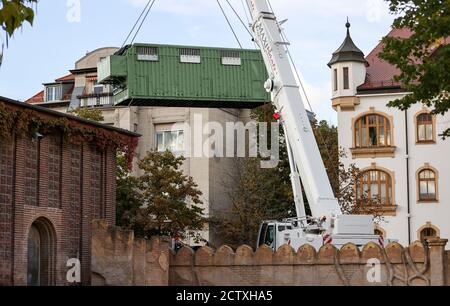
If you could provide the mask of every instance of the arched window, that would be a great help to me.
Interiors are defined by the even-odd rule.
[[[356,195],[357,203],[362,206],[367,205],[376,205],[387,206],[394,205],[393,200],[393,193],[392,180],[391,176],[387,173],[383,171],[379,170],[369,170],[362,173],[358,181],[356,188]]]
[[[434,228],[430,227],[424,227],[420,232],[420,240],[423,241],[427,241],[428,239],[437,237],[437,232]]]
[[[435,132],[433,116],[429,113],[422,113],[417,116],[416,120],[417,128],[417,142],[420,143],[433,143],[435,140],[434,134]]]
[[[419,199],[421,201],[432,201],[437,200],[437,176],[435,172],[431,169],[424,169],[419,172],[418,177]]]
[[[368,114],[358,119],[355,123],[354,132],[355,130],[355,144],[356,148],[384,147],[390,147],[392,143],[391,138],[391,125],[389,119],[382,115],[378,114]]]

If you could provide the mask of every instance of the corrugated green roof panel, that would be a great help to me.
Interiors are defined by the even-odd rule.
[[[267,78],[267,74],[263,60],[259,50],[252,50],[182,46],[135,44],[129,48],[121,55],[113,55],[110,59],[99,64],[99,81],[106,83],[112,83],[127,90],[127,94],[120,93],[120,99],[115,99],[119,103],[125,103],[132,99],[142,104],[158,102],[163,105],[166,101],[176,102],[188,101],[194,107],[197,100],[203,106],[207,106],[208,102],[221,102],[224,107],[232,107],[248,103],[260,104],[270,100],[263,87],[264,82]],[[196,61],[200,55],[200,63],[191,63],[181,62],[181,53],[191,55],[190,60]],[[233,57],[230,66],[222,63],[223,56]],[[138,53],[142,55],[147,60],[138,60]]]

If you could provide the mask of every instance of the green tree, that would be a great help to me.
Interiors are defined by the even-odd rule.
[[[222,240],[226,244],[234,248],[246,244],[253,247],[256,243],[259,227],[262,221],[267,220],[282,219],[294,216],[295,208],[293,204],[293,197],[290,182],[283,181],[283,176],[280,172],[280,168],[266,169],[261,168],[261,159],[257,158],[242,159],[235,159],[236,173],[230,174],[233,180],[228,180],[231,184],[224,184],[224,190],[231,200],[231,208],[211,218],[210,223],[213,230]]]
[[[206,221],[203,215],[203,210],[200,206],[203,204],[200,198],[202,194],[197,185],[192,178],[184,175],[181,167],[185,159],[184,157],[175,157],[171,152],[167,151],[163,153],[150,151],[145,158],[138,162],[139,168],[143,171],[143,175],[137,179],[137,186],[139,194],[140,205],[132,204],[124,214],[124,222],[130,226],[135,232],[138,237],[149,237],[154,235],[158,235],[185,238],[190,237],[199,238],[196,232],[202,230]],[[131,186],[134,191],[136,189]]]
[[[104,118],[100,109],[96,108],[81,108],[81,107],[72,111],[73,114],[79,117],[89,120],[93,121],[100,122],[104,121]]]
[[[116,181],[116,225],[126,228],[130,228],[132,225],[128,214],[132,212],[136,212],[140,208],[141,204],[141,196],[139,192],[138,179],[133,176],[128,166],[127,158],[122,154],[117,156]]]
[[[400,74],[395,77],[395,81],[400,82],[405,90],[411,93],[403,98],[392,101],[389,106],[405,110],[415,103],[422,103],[433,109],[434,114],[444,114],[449,110],[450,104],[450,45],[445,43],[450,35],[450,0],[389,0],[391,13],[398,15],[393,24],[393,28],[399,29],[408,28],[413,32],[410,38],[386,37],[382,40],[385,46],[381,54],[381,58],[396,66],[400,70]],[[443,137],[450,136],[450,129],[443,133]]]
[[[14,34],[15,30],[22,26],[25,21],[32,25],[34,20],[35,13],[34,12],[33,5],[37,4],[38,0],[1,0],[0,5],[0,25],[3,30],[7,33],[7,37],[10,37]]]

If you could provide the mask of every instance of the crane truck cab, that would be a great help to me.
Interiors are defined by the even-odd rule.
[[[313,220],[299,219],[295,218],[282,221],[264,221],[260,227],[257,242],[256,249],[264,245],[270,247],[274,252],[284,245],[289,245],[296,251],[302,246],[308,244],[319,251],[321,247],[327,244],[332,244],[339,249],[350,242],[354,244],[361,249],[368,243],[372,242],[384,247],[384,241],[377,235],[373,235],[353,233],[343,233],[327,234],[327,232],[320,223]]]

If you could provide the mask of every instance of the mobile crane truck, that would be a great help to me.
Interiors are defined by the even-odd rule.
[[[260,226],[257,247],[265,244],[275,250],[285,244],[289,244],[296,250],[304,244],[309,244],[318,249],[329,242],[339,248],[348,243],[352,243],[361,247],[370,242],[380,243],[380,237],[374,234],[375,227],[373,217],[368,215],[344,215],[334,195],[304,104],[300,88],[295,76],[295,71],[291,65],[288,50],[288,44],[284,38],[280,23],[275,16],[267,0],[246,0],[252,20],[252,29],[255,41],[260,47],[269,76],[264,86],[267,91],[271,93],[272,100],[284,132],[288,153],[295,204],[297,217],[280,221],[266,221]],[[312,216],[307,216],[302,194],[302,183],[307,197]]]

